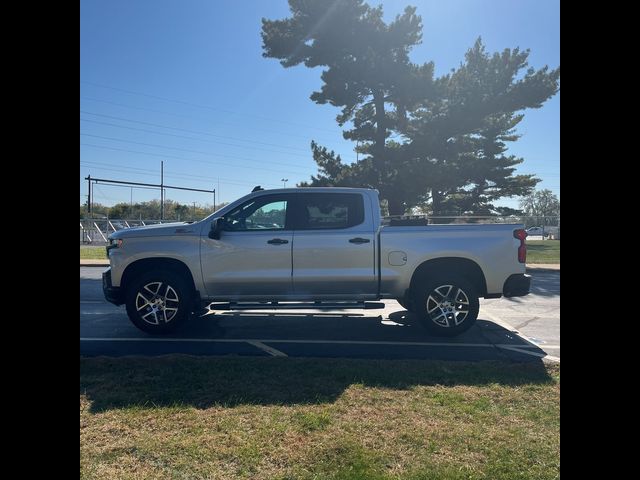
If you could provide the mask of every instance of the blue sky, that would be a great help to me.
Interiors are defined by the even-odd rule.
[[[261,57],[261,18],[278,19],[289,15],[287,0],[109,0],[80,0],[80,203],[86,201],[87,187],[86,176],[149,183],[160,183],[160,162],[164,160],[165,184],[217,190],[217,201],[231,201],[249,192],[256,184],[268,188],[282,187],[284,177],[289,188],[317,171],[309,149],[311,139],[340,153],[345,160],[355,160],[354,143],[344,140],[335,121],[338,108],[313,103],[308,96],[321,87],[320,70],[300,66],[284,70],[276,60]],[[434,61],[437,76],[461,64],[465,52],[480,35],[489,52],[518,47],[531,50],[529,62],[534,68],[559,66],[559,0],[388,0],[383,2],[371,1],[371,5],[383,4],[387,20],[402,11],[405,5],[415,5],[423,21],[423,42],[411,53],[413,62]],[[518,130],[522,138],[510,146],[509,152],[526,159],[517,172],[535,173],[544,180],[537,187],[550,189],[559,196],[560,129],[559,93],[538,110],[527,110]],[[98,184],[94,189],[95,201],[106,205],[159,198],[159,191]],[[190,204],[210,204],[214,200],[211,194],[167,190],[167,198]],[[517,207],[517,199],[504,199],[498,204]]]

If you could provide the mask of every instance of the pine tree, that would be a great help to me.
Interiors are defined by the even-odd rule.
[[[410,62],[408,55],[412,48],[421,42],[421,18],[414,7],[408,7],[388,25],[382,19],[382,6],[372,8],[362,0],[288,0],[292,16],[283,20],[262,20],[263,56],[278,59],[285,68],[303,63],[307,67],[323,66],[321,91],[311,93],[311,99],[317,103],[342,107],[336,119],[340,127],[350,122],[352,127],[342,132],[345,138],[357,142],[356,150],[364,157],[355,164],[344,164],[339,155],[312,141],[311,149],[319,170],[318,175],[300,185],[327,186],[364,186],[378,189],[392,215],[403,214],[407,209],[430,202],[432,210],[438,212],[447,208],[482,213],[496,210],[491,202],[502,197],[529,194],[539,180],[532,175],[514,175],[515,167],[524,160],[507,154],[507,142],[517,141],[515,127],[522,119],[521,110],[540,107],[559,90],[559,69],[528,68],[529,50],[509,49],[489,55],[479,38],[466,54],[464,62],[450,73],[434,80],[432,62],[417,65]]]
[[[530,67],[520,79],[520,71],[527,66],[528,50],[506,49],[501,53],[488,54],[479,38],[465,56],[465,62],[451,73],[435,80],[436,95],[424,100],[411,114],[411,120],[406,131],[411,156],[418,159],[418,166],[414,178],[424,182],[422,190],[430,192],[431,207],[434,212],[443,212],[448,209],[487,213],[494,207],[489,202],[505,196],[525,195],[531,192],[539,180],[532,175],[513,175],[514,167],[524,160],[503,154],[508,150],[506,143],[515,141],[519,138],[514,129],[524,115],[514,113],[529,108],[540,108],[544,102],[558,91],[559,69],[550,71],[546,66],[536,71]],[[429,172],[427,176],[419,172]]]
[[[411,64],[408,55],[411,49],[421,42],[421,17],[415,14],[415,7],[406,7],[404,13],[388,24],[384,23],[382,6],[372,8],[361,0],[288,0],[292,16],[283,20],[262,20],[263,56],[278,59],[285,68],[303,63],[310,68],[319,66],[328,67],[320,74],[323,81],[322,90],[312,93],[311,99],[320,104],[329,103],[342,109],[336,120],[341,126],[352,120],[353,128],[344,132],[344,137],[359,142],[359,152],[365,155],[360,165],[348,166],[339,163],[334,165],[338,176],[323,178],[333,185],[344,183],[348,178],[351,186],[365,186],[371,183],[380,191],[381,197],[387,199],[392,210],[400,214],[404,209],[398,196],[395,179],[397,167],[392,160],[394,152],[388,151],[387,140],[392,130],[406,123],[406,111],[419,99],[428,94],[433,74],[433,64],[418,66]],[[320,168],[330,167],[336,161],[328,158],[325,150],[314,142],[313,152],[315,158],[325,162]]]

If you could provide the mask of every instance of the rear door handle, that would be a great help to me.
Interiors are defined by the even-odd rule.
[[[274,238],[266,242],[269,244],[276,245],[285,244],[289,243],[289,241],[285,239]]]
[[[358,244],[369,243],[370,241],[369,239],[357,237],[349,240],[350,243]]]

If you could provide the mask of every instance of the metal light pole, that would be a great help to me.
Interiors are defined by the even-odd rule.
[[[164,218],[164,186],[163,177],[163,161],[161,161],[161,181],[160,185],[161,195],[161,200],[160,205],[161,213],[160,211],[162,221]]]
[[[281,181],[283,181],[283,188],[286,188],[286,183],[288,180],[289,179],[282,178]]]
[[[92,199],[91,190],[92,188],[91,177],[89,174],[87,178],[88,182],[88,199],[87,214],[88,218],[92,212]]]

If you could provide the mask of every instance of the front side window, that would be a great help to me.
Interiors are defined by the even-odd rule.
[[[304,194],[299,196],[300,205],[298,215],[297,228],[305,230],[326,229],[339,229],[352,227],[363,223],[364,219],[364,209],[362,196],[358,194]]]
[[[223,231],[285,230],[286,222],[287,200],[266,197],[259,197],[238,207],[224,217]]]

